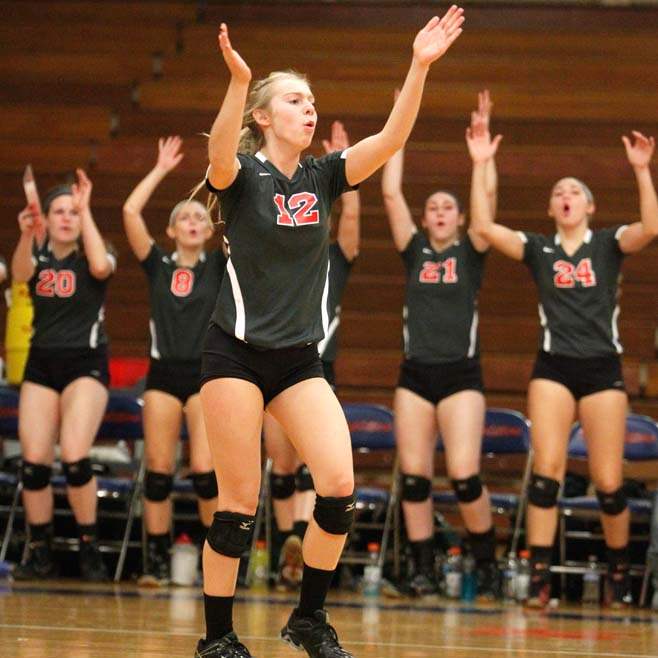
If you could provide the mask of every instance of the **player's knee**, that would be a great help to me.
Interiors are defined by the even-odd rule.
[[[255,519],[254,515],[225,511],[214,512],[212,523],[207,534],[207,543],[213,551],[221,555],[233,558],[240,558],[250,546]]]
[[[91,461],[88,457],[74,462],[63,462],[62,465],[68,487],[80,487],[86,485],[93,477],[93,470]]]
[[[314,483],[310,471],[306,465],[302,464],[297,470],[295,475],[295,479],[296,489],[300,492],[302,492],[314,490]]]
[[[451,483],[457,499],[461,503],[470,503],[476,501],[482,496],[483,490],[483,486],[479,474],[476,474],[464,479],[452,479]]]
[[[271,472],[270,477],[270,489],[273,500],[285,500],[290,498],[295,492],[296,487],[295,476],[294,474],[279,474]]]
[[[200,499],[209,500],[216,498],[218,495],[218,486],[216,476],[214,471],[208,471],[206,472],[197,472],[192,474],[191,478],[194,490],[196,494]]]
[[[533,473],[530,482],[528,492],[528,499],[531,504],[537,507],[548,509],[552,508],[556,506],[560,487],[560,483],[554,479]]]
[[[350,495],[338,497],[325,497],[318,495],[316,501],[313,513],[313,517],[320,528],[330,534],[339,535],[343,535],[348,533],[353,522],[355,511],[355,496],[353,491]]]
[[[424,502],[430,497],[432,484],[428,478],[418,475],[403,473],[401,476],[401,500],[407,502]]]
[[[171,493],[173,486],[173,476],[169,474],[161,473],[150,470],[146,472],[144,487],[144,495],[147,500],[153,502],[162,502],[168,499]]]
[[[45,488],[49,485],[52,472],[51,466],[23,460],[21,467],[21,478],[24,489],[28,491],[37,491]]]
[[[603,491],[597,488],[596,493],[601,510],[604,514],[614,516],[621,514],[627,509],[627,496],[622,486],[612,491]]]

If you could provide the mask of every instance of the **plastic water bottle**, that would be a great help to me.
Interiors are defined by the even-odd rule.
[[[472,602],[475,600],[477,592],[477,586],[475,568],[476,566],[474,557],[468,553],[464,558],[463,563],[462,585],[461,592],[461,599],[465,602]]]
[[[446,573],[445,577],[446,583],[446,597],[458,600],[461,596],[462,584],[462,560],[460,547],[451,547],[448,551],[448,558],[446,562]]]
[[[362,585],[362,591],[365,596],[370,596],[375,597],[379,595],[380,591],[382,575],[381,568],[378,563],[379,559],[380,544],[373,542],[368,544],[367,548],[370,562],[365,566],[364,571]]]
[[[503,575],[503,597],[505,601],[516,601],[516,585],[518,570],[517,560],[514,552],[509,552],[505,564]]]
[[[188,535],[183,533],[176,540],[171,551],[171,582],[177,585],[190,586],[195,584],[197,580],[197,574],[199,555],[199,550]]]
[[[527,600],[529,596],[529,591],[531,575],[530,562],[530,551],[526,550],[522,550],[519,554],[518,569],[516,581],[516,600],[522,602]]]
[[[600,601],[600,575],[598,569],[597,557],[594,555],[589,555],[587,568],[583,576],[583,584],[582,603],[586,606],[598,606]]]
[[[265,540],[258,540],[253,551],[249,564],[250,580],[250,587],[257,589],[267,589],[269,578],[269,557]]]

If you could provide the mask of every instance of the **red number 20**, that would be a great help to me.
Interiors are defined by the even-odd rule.
[[[52,297],[67,298],[72,296],[76,290],[76,277],[75,272],[68,270],[62,270],[58,271],[51,269],[46,269],[39,272],[36,288],[36,294],[43,297]]]
[[[591,258],[585,258],[580,261],[576,267],[568,261],[560,260],[554,262],[553,267],[555,272],[554,279],[554,285],[558,288],[574,288],[577,281],[584,287],[592,287],[597,285],[596,275],[592,267]]]

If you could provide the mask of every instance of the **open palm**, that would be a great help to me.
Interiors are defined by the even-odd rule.
[[[327,154],[338,151],[343,151],[349,147],[349,137],[341,121],[334,121],[332,125],[331,134],[331,140],[322,140],[323,148]]]
[[[622,140],[624,144],[629,162],[634,167],[645,167],[649,165],[652,159],[655,149],[655,141],[654,137],[647,137],[637,131],[632,131],[633,141],[626,136],[622,136]]]
[[[179,164],[182,159],[184,154],[180,151],[182,144],[182,139],[178,136],[172,136],[165,139],[160,138],[158,144],[158,155],[157,166],[169,173],[172,170]]]
[[[419,63],[428,65],[435,61],[442,56],[460,35],[462,31],[461,27],[464,21],[463,10],[454,4],[441,19],[435,16],[427,24],[417,35],[414,41],[413,48],[414,56]]]
[[[503,135],[498,135],[492,140],[489,131],[476,133],[470,126],[466,132],[466,139],[470,155],[474,163],[485,162],[494,157],[496,153]]]
[[[238,53],[232,48],[228,32],[228,26],[223,22],[220,26],[220,31],[218,36],[219,46],[229,71],[233,79],[243,82],[249,82],[252,76],[250,68]]]
[[[80,212],[88,208],[90,203],[90,199],[92,190],[92,184],[83,169],[77,169],[76,172],[79,180],[71,186],[73,206]]]

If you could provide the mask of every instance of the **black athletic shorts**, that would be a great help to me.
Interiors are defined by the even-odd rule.
[[[484,391],[480,362],[478,358],[468,358],[453,362],[430,364],[407,359],[402,363],[397,386],[410,390],[435,405],[451,395],[466,390]]]
[[[158,390],[169,394],[179,399],[184,406],[188,399],[199,392],[200,387],[199,378],[201,370],[201,361],[182,361],[151,359],[144,390]]]
[[[311,344],[307,346],[265,350],[258,349],[226,333],[216,323],[211,323],[206,338],[203,352],[200,385],[217,378],[238,378],[254,383],[262,392],[266,406],[277,395],[295,384],[310,378],[323,378],[323,370],[316,344]]]
[[[109,372],[107,348],[105,346],[94,349],[45,349],[32,346],[30,350],[24,373],[23,381],[27,381],[53,389],[60,393],[72,382],[83,377],[90,377],[97,380],[105,387],[109,387]]]
[[[330,385],[335,392],[336,386],[336,382],[334,365],[334,361],[326,361],[322,360],[322,366],[324,374],[324,377]]]
[[[539,351],[534,367],[531,379],[548,379],[564,385],[571,393],[576,400],[595,393],[611,389],[625,391],[621,360],[619,356],[615,354],[606,356],[587,358],[577,358],[551,354],[543,351]]]

